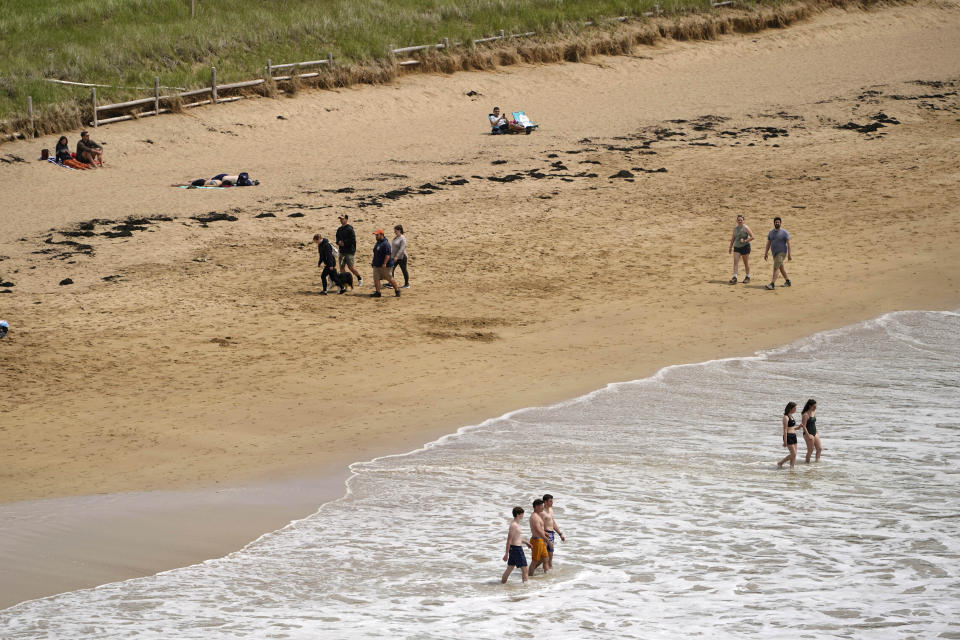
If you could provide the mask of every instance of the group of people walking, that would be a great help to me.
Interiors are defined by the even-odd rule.
[[[802,433],[806,447],[805,462],[809,463],[815,451],[815,461],[819,461],[823,447],[816,423],[816,415],[817,403],[813,398],[807,400],[801,413],[801,420],[799,425],[794,417],[797,407],[797,403],[791,401],[786,406],[782,417],[783,437],[783,446],[790,452],[776,464],[779,469],[789,460],[790,468],[795,468],[798,440],[797,433],[799,429]]]
[[[345,294],[347,286],[353,289],[353,277],[356,277],[357,286],[363,286],[363,279],[356,267],[355,256],[357,249],[357,240],[355,230],[349,222],[349,215],[344,213],[338,216],[340,224],[335,236],[336,247],[320,233],[314,235],[313,242],[317,244],[319,256],[318,267],[322,268],[321,279],[323,287],[320,295],[328,295],[328,277],[332,284],[338,286],[338,294]],[[400,297],[402,289],[409,288],[407,243],[402,225],[398,224],[394,228],[394,237],[392,241],[387,240],[383,229],[377,229],[374,233],[376,240],[373,248],[372,273],[375,290],[370,297],[382,297],[381,288],[382,281],[388,281],[384,287],[393,289],[395,297]],[[397,267],[401,269],[404,282],[400,287],[394,279],[394,274]]]
[[[528,576],[533,574],[537,567],[542,566],[544,574],[552,569],[555,539],[558,535],[561,541],[565,541],[565,537],[556,522],[553,509],[554,497],[550,494],[546,494],[541,498],[535,499],[532,504],[533,512],[528,520],[531,533],[529,540],[523,539],[521,525],[524,509],[518,505],[512,509],[513,519],[509,526],[503,562],[507,562],[507,567],[501,578],[501,583],[506,583],[509,576],[515,568],[520,568],[523,582],[528,581]],[[532,564],[528,565],[523,545],[531,549],[532,557]]]
[[[785,281],[782,286],[789,287],[791,283],[784,266],[784,261],[792,261],[792,254],[789,233],[782,226],[782,219],[778,216],[773,219],[774,228],[769,231],[764,256],[766,262],[771,251],[773,255],[773,270],[771,282],[763,287],[768,290],[775,290],[778,275],[782,275]],[[729,284],[736,284],[738,280],[739,263],[742,258],[744,264],[745,276],[742,283],[750,283],[750,273],[749,256],[751,252],[751,242],[754,238],[752,231],[744,222],[744,215],[737,215],[737,223],[733,231],[728,252],[733,254],[733,274]]]

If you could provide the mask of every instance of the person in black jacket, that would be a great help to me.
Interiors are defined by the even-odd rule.
[[[336,269],[336,261],[334,255],[333,248],[330,242],[320,234],[315,234],[312,241],[317,244],[319,253],[318,266],[323,268],[321,275],[323,287],[321,295],[326,295],[328,290],[327,277],[329,276],[332,282],[339,287],[339,294],[345,293],[346,289],[343,285],[341,278]]]
[[[357,279],[357,286],[362,286],[363,280],[356,268],[354,262],[357,244],[355,231],[349,223],[347,214],[342,214],[338,217],[341,226],[337,229],[336,236],[336,242],[340,252],[339,259],[339,266],[341,274],[348,268]]]

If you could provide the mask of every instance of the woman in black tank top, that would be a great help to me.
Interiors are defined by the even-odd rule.
[[[816,426],[816,412],[817,404],[815,400],[811,398],[806,402],[802,412],[802,424],[803,434],[806,446],[806,455],[805,460],[808,464],[814,449],[816,452],[815,457],[815,461],[819,461],[823,447]]]
[[[790,468],[794,469],[797,451],[797,446],[796,421],[792,417],[798,405],[794,402],[789,402],[786,406],[782,417],[783,433],[783,447],[788,448],[789,454],[777,463],[778,468],[782,468],[783,464],[788,461],[790,462]]]

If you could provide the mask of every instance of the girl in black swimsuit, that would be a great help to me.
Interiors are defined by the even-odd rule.
[[[811,398],[806,402],[802,412],[802,426],[804,438],[806,446],[806,456],[805,460],[808,464],[815,448],[816,453],[815,457],[815,461],[819,461],[823,447],[817,431],[815,414],[816,412],[817,404],[815,400]]]
[[[790,469],[794,468],[796,459],[797,449],[796,421],[792,417],[798,405],[794,402],[789,402],[786,406],[782,417],[783,431],[783,447],[788,448],[789,454],[777,463],[778,468],[782,468],[783,464],[788,461],[790,462]]]

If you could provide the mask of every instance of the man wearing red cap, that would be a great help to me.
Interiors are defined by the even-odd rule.
[[[370,294],[371,297],[381,297],[381,280],[387,280],[394,289],[395,297],[400,297],[400,290],[391,273],[393,264],[391,243],[385,237],[383,229],[379,229],[375,232],[376,242],[373,251],[373,259],[372,263],[375,292]]]

